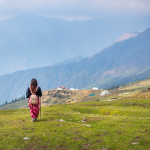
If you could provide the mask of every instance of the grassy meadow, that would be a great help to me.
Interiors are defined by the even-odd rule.
[[[81,102],[83,103],[66,104],[54,105],[42,107],[42,118],[37,120],[37,122],[31,123],[31,121],[29,109],[25,109],[3,110],[0,111],[0,150],[8,150],[6,149],[15,150],[27,150],[38,150],[45,149],[60,150],[64,149],[79,150],[89,149],[102,150],[125,150],[123,149],[132,150],[141,150],[150,149],[150,106],[149,99],[143,99],[138,100],[125,100],[103,101]],[[25,137],[31,138],[27,140],[22,139]],[[90,127],[85,125],[92,125]],[[64,119],[64,123],[62,120],[59,119]],[[86,122],[81,122],[83,120]]]

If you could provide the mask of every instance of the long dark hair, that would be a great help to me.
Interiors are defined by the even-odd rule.
[[[35,92],[38,85],[38,83],[36,79],[34,77],[31,81],[30,85],[32,92]]]

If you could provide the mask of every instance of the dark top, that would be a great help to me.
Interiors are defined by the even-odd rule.
[[[36,92],[36,94],[39,98],[40,97],[42,96],[42,92],[40,87],[39,86]],[[32,95],[29,87],[28,88],[26,92],[26,98],[28,98]]]

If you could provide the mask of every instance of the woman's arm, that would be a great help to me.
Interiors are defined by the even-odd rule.
[[[26,98],[29,98],[31,94],[29,87],[28,88],[26,92]]]
[[[38,93],[37,93],[40,98],[42,96],[42,92],[40,87],[38,87]]]

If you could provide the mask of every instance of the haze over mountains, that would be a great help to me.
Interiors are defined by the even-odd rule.
[[[80,55],[84,57],[88,57],[98,52],[107,46],[115,41],[123,34],[127,32],[133,32],[138,31],[146,27],[150,26],[150,20],[144,19],[139,21],[138,19],[109,19],[99,18],[101,19],[94,19],[83,21],[78,21],[76,20],[72,21],[68,21],[60,19],[52,19],[43,17],[31,16],[16,16],[12,18],[0,21],[0,65],[1,63],[0,75],[2,75],[20,70],[23,70],[40,67],[53,65],[54,63],[59,62],[76,57],[76,56]]]
[[[11,74],[0,76],[0,103],[4,102],[23,95],[30,83],[31,78],[35,77],[38,81],[40,86],[41,86],[42,90],[54,89],[59,86],[64,85],[68,87],[72,87],[81,89],[84,88],[89,88],[93,86],[96,86],[100,88],[108,88],[114,85],[119,84],[125,84],[134,81],[144,79],[150,76],[150,28],[149,28],[138,35],[132,38],[118,42],[110,46],[90,57],[85,58],[80,60],[79,62],[71,63],[65,65],[61,65],[53,66],[31,69],[24,71],[19,71]]]

